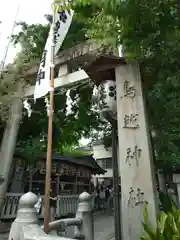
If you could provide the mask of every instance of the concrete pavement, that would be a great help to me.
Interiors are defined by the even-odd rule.
[[[94,217],[94,240],[114,240],[114,218],[113,213],[96,213],[96,215]],[[67,229],[66,236],[72,238],[73,237],[74,227],[70,227]],[[8,240],[8,233],[4,233],[6,234],[0,234],[0,240]]]
[[[110,213],[102,213],[104,214],[97,215],[94,219],[94,239],[97,240],[109,240],[114,233],[114,218],[113,213],[109,214]]]

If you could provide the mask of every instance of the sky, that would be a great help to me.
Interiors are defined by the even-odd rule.
[[[12,30],[13,24],[18,7],[20,4],[20,7],[17,15],[16,22],[23,21],[24,21],[30,24],[36,23],[40,23],[44,24],[47,23],[46,19],[44,18],[44,14],[51,13],[51,4],[52,0],[5,0],[7,1],[0,0],[0,22],[2,22],[0,25],[0,63],[5,53],[5,50],[8,44],[8,36],[10,36]],[[12,62],[14,57],[18,50],[19,49],[14,49],[12,45],[11,45],[8,52],[7,59],[6,63]],[[18,32],[18,27],[14,27],[14,33]]]

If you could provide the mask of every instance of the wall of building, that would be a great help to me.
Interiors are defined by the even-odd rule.
[[[111,180],[113,175],[112,170],[112,148],[106,149],[103,144],[98,144],[100,145],[94,145],[93,148],[93,156],[96,160],[100,167],[101,167],[107,171],[104,175],[93,175],[92,178],[95,185],[97,184],[97,179],[100,182],[104,180],[110,178]]]
[[[110,148],[106,149],[103,144],[99,144],[101,145],[95,145],[92,147],[93,151],[93,155],[96,160],[98,159],[105,158],[112,158],[112,148]]]
[[[24,170],[25,170],[24,166],[21,162],[21,159],[19,158],[14,158],[13,161],[14,164],[12,165],[11,172],[9,179],[9,181],[8,192],[15,193],[23,193],[24,191]]]

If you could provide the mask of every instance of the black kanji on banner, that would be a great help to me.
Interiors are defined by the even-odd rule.
[[[55,24],[55,30],[58,31],[60,27],[60,21],[58,19]]]
[[[43,68],[45,67],[46,60],[47,50],[44,50],[41,61],[41,63],[40,63]]]
[[[59,17],[59,21],[58,19],[55,23],[54,34],[53,39],[53,43],[56,44],[57,42],[57,37],[58,37],[60,36],[59,31],[59,29],[61,25],[61,23],[66,23],[67,19],[67,15],[65,11],[61,11],[60,13],[60,11],[57,13]],[[66,11],[68,12],[69,15],[70,13],[70,11]]]
[[[38,71],[37,79],[39,86],[41,84],[41,80],[44,79],[45,79],[45,71],[41,71],[43,70],[41,68],[39,72]]]
[[[53,43],[56,44],[57,42],[57,38],[59,35],[58,30],[59,32],[60,24],[61,24],[59,20],[57,20],[55,24],[54,33],[53,39]]]
[[[54,31],[53,42],[55,45],[57,42],[57,37],[58,35],[57,31]]]
[[[66,23],[67,17],[66,13],[64,12],[66,11],[60,11],[62,12],[58,12],[59,16],[59,20],[63,22],[64,23]]]

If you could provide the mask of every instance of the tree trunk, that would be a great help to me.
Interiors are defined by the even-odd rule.
[[[8,181],[12,164],[14,153],[16,145],[16,142],[18,134],[20,122],[22,115],[23,104],[21,99],[19,97],[18,99],[14,99],[9,112],[9,117],[4,133],[1,145],[0,166],[0,212],[4,202],[4,198],[7,190],[8,185]]]

